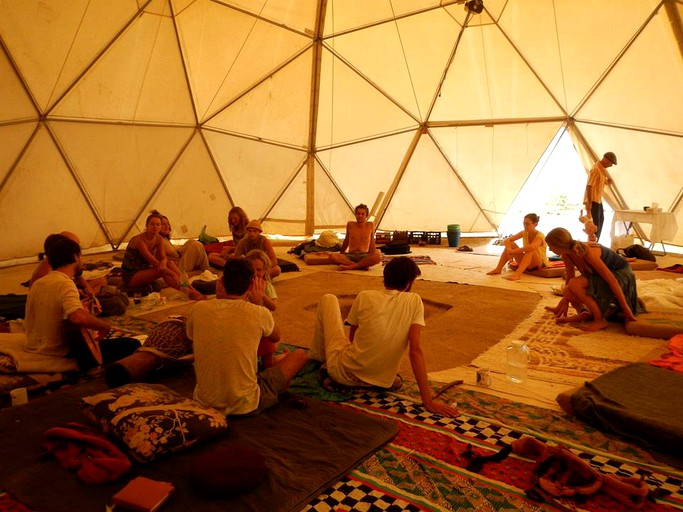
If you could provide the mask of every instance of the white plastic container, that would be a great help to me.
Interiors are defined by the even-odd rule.
[[[509,381],[513,383],[518,384],[525,382],[527,377],[527,368],[530,356],[530,351],[527,345],[523,341],[515,340],[510,343],[506,350],[506,376]]]

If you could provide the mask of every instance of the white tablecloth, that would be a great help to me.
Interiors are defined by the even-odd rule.
[[[615,235],[615,226],[618,222],[633,223],[642,223],[651,224],[652,227],[649,236],[649,241],[653,243],[659,243],[665,240],[671,241],[675,236],[677,232],[677,222],[674,213],[670,212],[657,212],[638,210],[615,210],[612,223],[611,234],[613,239]]]

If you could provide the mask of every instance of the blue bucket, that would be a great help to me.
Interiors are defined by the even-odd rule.
[[[447,235],[449,247],[459,247],[460,235],[461,234],[460,229],[460,224],[452,224],[447,226]]]

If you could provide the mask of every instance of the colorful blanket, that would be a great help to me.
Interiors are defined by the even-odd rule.
[[[603,473],[644,478],[656,501],[648,501],[642,510],[661,511],[683,509],[683,472],[659,462],[642,449],[606,436],[562,414],[465,390],[448,391],[444,396],[451,402],[456,402],[462,414],[458,419],[443,418],[427,412],[413,401],[417,395],[413,385],[407,396],[373,392],[357,395],[349,402],[338,405],[400,421],[400,430],[396,438],[311,502],[304,511],[333,510],[539,510],[539,505],[526,496],[524,491],[532,485],[533,461],[511,456],[500,462],[488,462],[479,473],[467,471],[468,454],[492,455],[508,444],[526,434],[552,444],[562,444]],[[619,511],[628,509],[607,494],[599,492],[583,502],[564,498],[561,503],[571,508],[578,505],[584,511]]]
[[[403,511],[435,510],[550,510],[526,497],[524,492],[532,483],[533,460],[511,456],[499,462],[489,462],[478,472],[467,471],[468,455],[490,455],[526,434],[548,443],[564,445],[599,471],[625,477],[635,475],[644,479],[654,496],[641,510],[652,512],[683,510],[683,471],[658,461],[644,449],[605,435],[561,413],[521,404],[473,391],[451,388],[442,395],[443,400],[456,404],[462,415],[453,419],[428,413],[416,402],[419,394],[414,383],[408,382],[400,395],[376,391],[355,394],[350,400],[336,405],[372,416],[397,420],[400,430],[394,439],[308,503],[303,510],[314,511],[387,510]],[[561,503],[571,509],[594,511],[624,511],[629,510],[606,494],[599,492],[581,502],[565,498]],[[0,505],[14,511],[27,510],[9,495],[0,493]]]

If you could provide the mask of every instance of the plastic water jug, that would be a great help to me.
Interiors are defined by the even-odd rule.
[[[515,340],[510,343],[506,350],[506,355],[507,359],[506,364],[506,376],[509,381],[517,384],[525,382],[527,377],[527,368],[530,355],[530,351],[527,345],[523,341]]]

